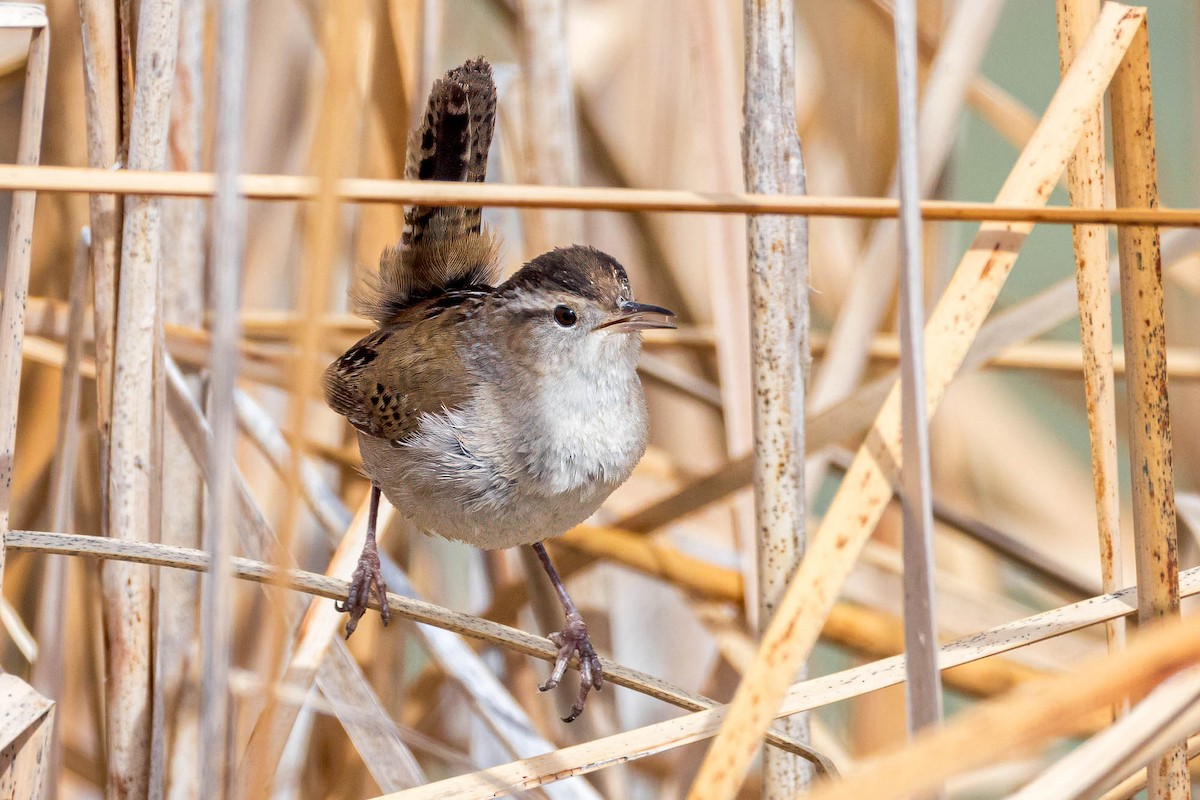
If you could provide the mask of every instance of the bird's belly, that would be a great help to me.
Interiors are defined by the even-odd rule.
[[[535,487],[527,477],[505,477],[503,471],[484,455],[429,442],[397,447],[385,441],[359,436],[365,471],[396,510],[425,532],[460,541],[485,549],[499,549],[534,543],[561,534],[587,519],[623,480],[595,481],[563,491],[548,493]]]

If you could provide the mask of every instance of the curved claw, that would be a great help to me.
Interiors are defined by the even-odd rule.
[[[387,603],[387,588],[381,573],[380,562],[377,553],[372,549],[364,548],[353,575],[346,601],[335,601],[335,609],[340,613],[349,613],[345,636],[347,640],[355,630],[359,621],[367,610],[372,588],[380,602],[380,612],[383,623],[386,627],[390,619],[390,613]]]
[[[601,690],[603,683],[602,664],[590,640],[585,623],[577,613],[568,614],[566,626],[560,631],[552,634],[548,638],[559,648],[551,676],[538,688],[542,691],[547,691],[558,686],[573,656],[578,655],[581,676],[579,692],[568,716],[562,717],[563,721],[569,723],[578,718],[583,712],[587,696],[592,689]]]

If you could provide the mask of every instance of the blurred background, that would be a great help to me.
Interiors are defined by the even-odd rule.
[[[365,0],[354,58],[354,120],[342,174],[374,178],[402,177],[406,132],[434,77],[466,58],[484,54],[495,66],[501,107],[488,178],[497,182],[741,192],[742,8],[726,0],[645,3],[634,0]],[[992,315],[1049,297],[1041,312],[1018,321],[1020,346],[954,381],[932,424],[934,496],[959,522],[939,521],[935,545],[940,635],[948,640],[1101,592],[1069,227],[1040,224],[1030,237]],[[651,401],[651,447],[643,463],[593,521],[623,528],[639,512],[751,451],[745,220],[741,216],[486,209],[485,219],[503,238],[506,271],[550,247],[582,241],[610,252],[628,268],[638,298],[677,310],[680,332],[647,340],[643,377]],[[951,143],[933,170],[932,197],[992,201],[1059,82],[1053,3],[920,0],[923,63],[952,50],[966,89],[941,120]],[[797,1],[797,118],[810,194],[878,197],[891,192],[897,143],[893,31],[888,0]],[[754,603],[666,575],[572,541],[556,548],[557,557],[587,561],[567,581],[606,657],[725,701],[753,651]],[[80,446],[69,530],[93,535],[101,530],[95,385],[85,372],[80,409],[63,432],[59,412],[69,279],[81,228],[90,224],[86,194],[56,193],[38,197],[12,506],[13,529],[49,530],[55,441],[75,436]],[[46,619],[47,557],[12,553],[7,566],[0,666],[27,679],[36,671],[28,643],[53,635],[66,655],[45,686],[56,686],[59,796],[100,797],[105,786],[104,612],[95,561],[73,559],[62,576],[68,600],[60,618]],[[247,203],[238,469],[268,524],[281,525],[294,496],[248,419],[287,430],[290,349],[313,216],[302,202]],[[499,724],[409,622],[383,628],[371,613],[347,646],[428,780],[513,759]],[[893,281],[860,287],[864,261],[899,256],[869,248],[883,221],[826,217],[811,219],[809,296],[812,308],[810,413],[827,410],[896,366]],[[249,5],[243,173],[314,175],[326,69],[322,46],[329,5],[318,0],[257,0]],[[1149,14],[1161,202],[1166,206],[1199,206],[1200,9],[1186,0],[1156,0]],[[1190,231],[1166,234],[1164,267],[1181,568],[1197,565],[1200,342],[1200,239]],[[493,616],[535,634],[557,629],[553,606],[504,601],[524,585],[522,559],[433,539],[398,524],[385,545],[424,598],[456,610]],[[154,629],[164,706],[165,790],[170,797],[207,796],[193,769],[197,713],[196,578],[164,570]],[[840,670],[900,651],[900,509],[887,511],[844,592],[842,609],[859,623],[828,632],[808,666],[811,676]],[[164,199],[161,268],[167,346],[203,397],[209,201]],[[385,788],[320,691],[283,701],[304,704],[275,774],[279,797],[364,797]],[[349,426],[314,400],[298,432],[331,510],[324,520],[307,503],[297,513],[291,555],[303,569],[325,572],[334,543],[329,519],[345,527],[367,495]],[[213,170],[216,2],[181,0],[180,46],[172,104],[168,168]],[[674,716],[676,708],[616,687],[591,698],[586,718],[568,728],[557,721],[554,700],[535,691],[547,665],[491,648],[476,648],[547,741],[559,747]],[[80,2],[48,1],[52,45],[42,164],[88,165]],[[745,479],[739,488],[636,531],[667,549],[734,574],[753,566],[752,499]],[[346,292],[357,266],[372,267],[401,233],[402,208],[391,204],[342,205],[320,355],[328,362],[368,328],[346,316]],[[812,715],[812,742],[844,769],[905,739],[904,690],[900,686],[822,708]],[[238,584],[234,640],[235,754],[251,737],[282,644],[261,632],[278,623],[258,586]],[[988,678],[946,676],[949,712],[1105,649],[1103,630],[1090,629],[1005,655]],[[700,743],[597,772],[587,779],[604,798],[675,797],[685,790],[704,749]],[[199,482],[186,449],[167,438],[162,541],[200,546]],[[28,35],[4,31],[0,49],[0,162],[15,162]],[[877,294],[869,350],[832,366],[824,359],[830,331],[855,289]],[[926,299],[931,309],[978,225],[926,223]],[[1035,775],[1055,752],[1029,752],[951,786],[953,797],[998,797]],[[853,432],[809,463],[812,530],[859,440]],[[1126,450],[1121,445],[1124,585],[1134,580]],[[973,534],[984,526],[1031,552],[1023,564]],[[1117,378],[1117,421],[1125,438],[1124,381]],[[146,0],[121,0],[133,24]],[[1120,310],[1114,295],[1114,341],[1120,351]],[[7,219],[12,193],[2,193],[0,218]],[[1050,203],[1068,204],[1064,182]]]

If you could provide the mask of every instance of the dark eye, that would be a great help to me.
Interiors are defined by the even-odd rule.
[[[553,315],[556,322],[563,327],[571,327],[575,325],[577,321],[577,314],[573,309],[565,305],[559,305],[554,310]]]

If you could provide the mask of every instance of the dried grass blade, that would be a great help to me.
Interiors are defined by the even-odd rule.
[[[942,719],[942,687],[937,664],[938,645],[933,560],[933,529],[928,420],[926,413],[924,314],[924,265],[919,201],[921,194],[918,148],[916,6],[914,0],[897,0],[895,15],[896,66],[898,90],[899,149],[897,166],[900,209],[900,354],[902,515],[903,519],[904,625],[907,682],[906,687],[908,727],[910,735],[922,729],[939,725]]]
[[[805,377],[809,366],[808,223],[805,217],[750,216],[747,223],[754,461],[756,617],[759,632],[765,632],[804,551],[806,519],[804,456]],[[744,3],[744,85],[743,164],[747,191],[803,195],[806,189],[804,164],[795,113],[794,9],[791,0]],[[806,789],[812,777],[809,768],[790,755],[771,750],[763,754],[763,794],[769,798],[789,798]],[[783,729],[803,742],[808,740],[807,717],[800,715],[782,722]]]
[[[1139,623],[1147,624],[1179,615],[1178,558],[1171,433],[1167,383],[1162,257],[1157,227],[1127,226],[1118,229],[1123,329],[1127,369],[1131,471],[1136,567],[1139,590]],[[1113,126],[1114,180],[1117,204],[1152,209],[1158,205],[1155,136],[1152,101],[1148,25],[1144,17],[1111,83],[1110,104]],[[1182,740],[1149,769],[1149,800],[1191,798],[1185,745]]]
[[[16,430],[19,401],[24,322],[32,253],[32,234],[36,196],[33,191],[20,191],[13,194],[5,260],[0,280],[5,290],[0,305],[0,582],[3,576],[4,560],[3,536],[8,532]],[[41,24],[32,31],[27,61],[18,146],[18,163],[36,168],[40,160],[42,130],[48,75],[50,34],[42,11]]]
[[[236,417],[234,396],[238,357],[240,291],[242,280],[246,205],[238,193],[237,177],[242,158],[244,80],[246,75],[247,7],[245,0],[226,0],[220,4],[217,51],[221,66],[218,72],[215,157],[218,180],[212,211],[210,284],[212,333],[209,354],[210,396],[209,417],[212,434],[203,535],[211,566],[206,580],[201,580],[200,639],[201,662],[199,767],[202,785],[215,786],[217,798],[227,796],[232,769],[229,753],[229,679],[234,587],[230,560],[234,552],[235,511],[233,469],[235,454]]]
[[[1098,530],[1102,585],[1105,592],[1114,591],[1122,577],[1120,522],[1113,356],[1111,297],[1107,267],[1109,260],[1107,231],[1101,226],[1074,226],[1073,231],[1086,404]],[[1068,182],[1072,205],[1097,207],[1105,205],[1105,154],[1101,103],[1093,109],[1077,150],[1067,166]],[[1057,13],[1061,72],[1065,74],[1096,17],[1100,6],[1097,0],[1057,0]],[[1122,622],[1116,621],[1105,628],[1110,651],[1124,646],[1125,632]]]
[[[158,288],[161,248],[160,199],[141,195],[126,197],[119,286],[108,478],[108,518],[110,535],[138,541],[150,541],[152,441],[156,419],[153,398],[155,331],[159,329]],[[108,793],[116,797],[143,797],[150,793],[151,725],[152,711],[150,673],[152,653],[150,571],[135,565],[107,562],[101,568],[105,612],[107,685],[106,694]],[[170,105],[178,40],[178,0],[159,0],[144,6],[139,21],[136,85],[128,164],[135,170],[163,170],[166,164]]]
[[[51,480],[50,494],[52,506],[50,529],[69,532],[74,528],[74,485],[78,459],[79,433],[77,424],[81,391],[81,367],[91,242],[90,231],[85,228],[80,235],[72,268],[69,295],[70,309],[61,382],[58,430]],[[64,685],[66,599],[68,564],[63,557],[52,557],[47,563],[42,583],[41,602],[37,620],[38,657],[32,667],[31,684],[42,694],[51,698],[62,698]],[[49,779],[56,784],[61,760],[59,729],[51,730]]]
[[[763,641],[757,660],[741,683],[723,727],[692,785],[690,799],[731,798],[740,786],[750,760],[795,671],[815,642],[824,620],[856,558],[891,496],[889,479],[899,460],[899,397],[894,387],[829,509]],[[1144,12],[1110,3],[1050,104],[1036,132],[998,195],[997,204],[1045,202],[1073,151],[1088,110],[1098,102],[1144,17]],[[1031,224],[985,224],[956,271],[926,327],[930,411],[935,409],[1008,275]]]

